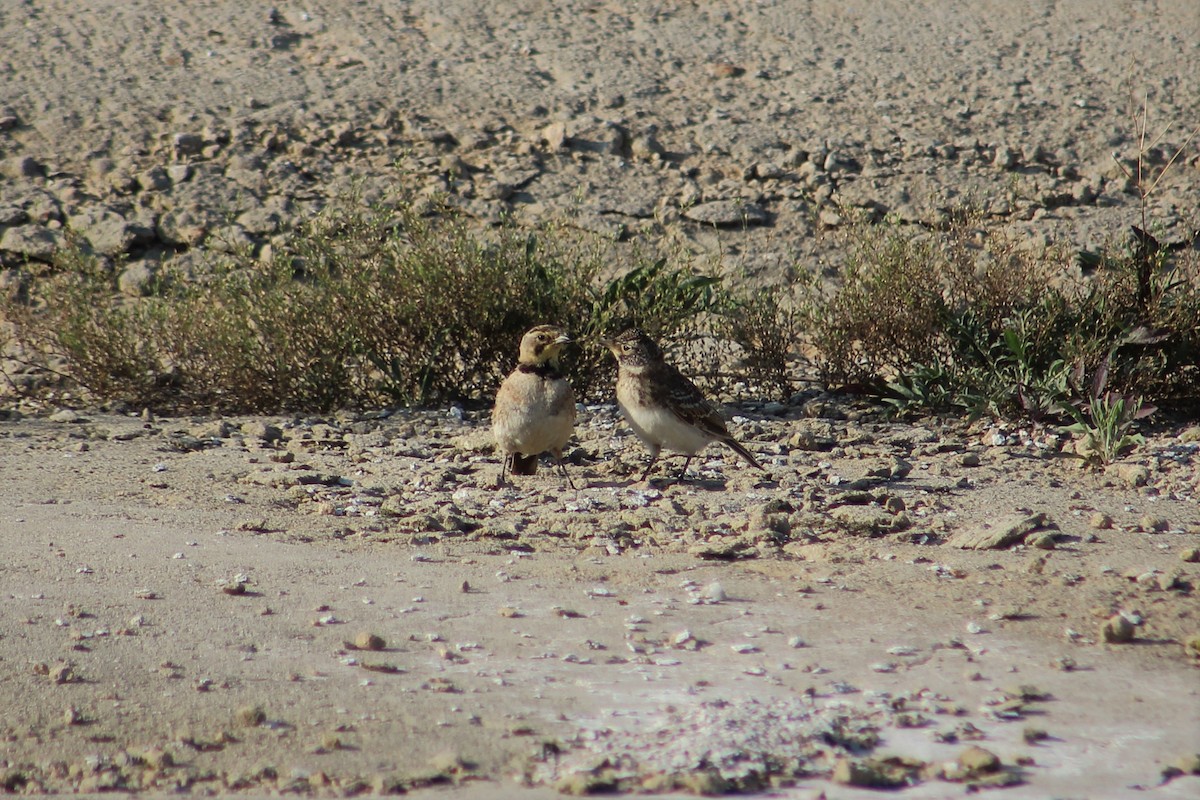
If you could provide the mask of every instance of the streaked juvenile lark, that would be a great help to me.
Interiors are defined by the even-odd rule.
[[[616,357],[619,369],[616,390],[617,401],[625,419],[650,452],[651,459],[640,480],[646,480],[663,447],[685,454],[687,458],[679,477],[683,479],[691,459],[714,440],[726,444],[754,467],[766,471],[753,455],[731,436],[717,408],[706,399],[695,385],[676,368],[665,361],[662,351],[656,343],[638,329],[628,329],[613,339],[602,341]]]
[[[571,341],[565,329],[554,325],[539,325],[526,333],[521,340],[517,367],[502,383],[497,393],[493,414],[492,430],[503,460],[499,483],[504,484],[506,470],[516,475],[536,474],[539,454],[550,451],[571,488],[576,488],[562,461],[563,449],[572,434],[576,412],[574,391],[559,369],[559,359],[563,347]]]

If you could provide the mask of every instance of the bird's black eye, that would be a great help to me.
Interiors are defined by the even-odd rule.
[[[622,346],[622,350],[627,353],[632,352],[633,347],[629,344],[625,344],[623,345]]]

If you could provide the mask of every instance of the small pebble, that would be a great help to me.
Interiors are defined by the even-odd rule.
[[[1140,530],[1144,532],[1164,532],[1170,529],[1170,522],[1164,517],[1147,514],[1140,518],[1138,525]]]
[[[386,641],[381,637],[371,632],[363,631],[356,634],[354,644],[356,648],[363,650],[379,651],[386,647]]]
[[[264,709],[260,706],[245,706],[237,710],[235,717],[235,721],[238,726],[243,727],[257,727],[263,724],[266,720],[266,714]]]
[[[1117,614],[1105,621],[1100,627],[1100,641],[1107,643],[1128,643],[1134,639],[1135,627],[1129,619],[1121,614]]]

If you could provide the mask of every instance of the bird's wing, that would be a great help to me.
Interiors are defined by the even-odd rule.
[[[696,386],[676,368],[668,364],[662,364],[663,373],[651,382],[657,402],[668,407],[683,421],[709,434],[715,439],[723,439],[729,436],[725,421],[715,406],[707,400]]]

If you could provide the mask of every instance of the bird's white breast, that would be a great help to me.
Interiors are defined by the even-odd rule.
[[[660,446],[689,455],[694,455],[703,449],[713,438],[696,427],[685,422],[666,407],[640,404],[618,390],[618,403],[624,416],[632,429],[643,441],[655,448]]]

